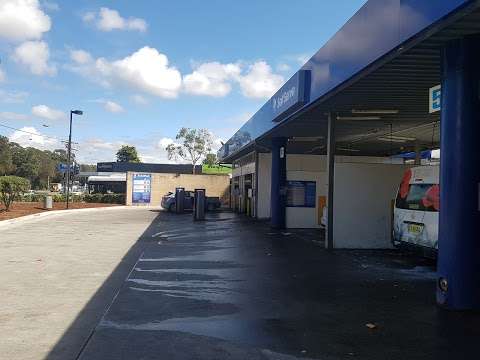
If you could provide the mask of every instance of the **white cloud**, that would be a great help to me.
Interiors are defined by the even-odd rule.
[[[15,142],[24,147],[34,147],[43,150],[51,150],[62,147],[62,145],[60,141],[56,139],[45,136],[39,132],[36,128],[32,127],[23,127],[18,131],[14,131],[9,137],[9,141]]]
[[[21,91],[10,91],[10,92],[0,89],[0,101],[4,103],[16,104],[20,103],[24,103],[26,99],[29,95],[29,93]]]
[[[108,100],[104,102],[104,109],[112,113],[120,113],[125,111],[123,107],[119,104],[115,102]]]
[[[24,114],[22,114],[11,112],[0,112],[0,119],[18,121],[27,120],[28,118],[28,116]]]
[[[170,67],[167,56],[150,47],[143,47],[131,55],[119,60],[111,61],[104,58],[99,58],[84,64],[75,64],[69,67],[72,70],[100,83],[105,86],[112,86],[117,83],[121,83],[130,88],[134,88],[153,95],[164,98],[173,98],[177,97],[182,85],[181,73],[174,67]]]
[[[75,63],[80,64],[85,64],[89,63],[93,61],[93,59],[90,54],[86,51],[82,50],[71,50],[70,53],[70,57]]]
[[[39,75],[49,75],[51,76],[56,74],[56,67],[49,64],[49,59],[50,55],[49,48],[47,43],[43,41],[28,41],[23,43],[14,50],[13,59],[17,62],[25,66],[29,69],[32,74]]]
[[[280,75],[273,73],[271,67],[264,61],[258,61],[249,66],[247,74],[240,77],[239,81],[241,89],[243,95],[250,98],[267,98],[271,96],[280,88],[284,81],[284,78]]]
[[[171,144],[173,144],[176,142],[172,139],[167,137],[163,137],[165,138],[162,138],[158,141],[157,146],[158,149],[163,149],[164,151],[166,147]]]
[[[223,64],[215,61],[196,64],[192,72],[183,76],[175,67],[170,66],[168,57],[156,49],[147,46],[122,59],[110,60],[102,57],[95,59],[87,52],[83,50],[73,50],[69,53],[73,63],[65,67],[102,85],[110,88],[120,84],[132,89],[163,98],[176,98],[181,91],[188,94],[218,97],[224,97],[230,93],[234,84],[238,84],[243,95],[252,98],[266,98],[272,95],[284,82],[284,77],[273,72],[271,66],[264,61],[258,61],[246,67],[240,62]],[[137,104],[144,104],[148,101],[140,95],[131,95],[131,100]]]
[[[138,94],[135,94],[130,97],[133,102],[138,105],[144,105],[148,104],[148,100],[143,96]]]
[[[38,0],[0,0],[0,38],[15,42],[20,41],[40,39],[44,33],[50,31],[51,23],[49,16],[44,13],[41,9]]]
[[[49,120],[55,120],[66,119],[66,114],[62,111],[51,108],[45,105],[37,105],[32,107],[32,114],[35,116]]]
[[[2,82],[6,81],[6,76],[5,72],[1,69],[0,70],[0,82]]]
[[[147,31],[147,24],[145,20],[140,18],[135,18],[131,17],[127,19],[121,16],[118,11],[104,7],[101,7],[98,13],[90,12],[84,14],[83,18],[84,22],[95,22],[96,27],[100,30],[109,32],[115,30],[129,30],[143,32]]]
[[[241,69],[240,65],[231,63],[227,64],[222,64],[218,62],[210,62],[201,64],[195,68],[193,72],[183,77],[185,92],[196,95],[204,95],[216,97],[222,97],[227,95],[231,90],[231,86],[230,81],[237,78],[241,74]]]
[[[96,138],[91,138],[79,142],[79,144],[75,146],[78,150],[76,157],[80,162],[93,164],[94,163],[104,161],[115,161],[116,157],[116,153],[121,146],[127,144],[126,142],[118,140],[119,141],[108,141],[104,139]]]

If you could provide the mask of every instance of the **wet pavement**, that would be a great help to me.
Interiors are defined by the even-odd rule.
[[[435,280],[434,265],[431,261],[402,254],[395,251],[325,251],[320,231],[304,230],[283,232],[273,231],[264,223],[251,221],[230,213],[213,213],[207,221],[194,223],[190,214],[178,215],[161,212],[144,236],[143,251],[103,318],[79,355],[80,360],[107,359],[291,359],[302,358],[325,359],[470,359],[480,335],[480,316],[466,313],[449,313],[437,308],[434,300]]]

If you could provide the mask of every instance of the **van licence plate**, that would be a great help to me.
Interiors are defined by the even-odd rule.
[[[425,225],[415,224],[408,224],[408,232],[413,235],[419,235],[423,232],[424,226]]]

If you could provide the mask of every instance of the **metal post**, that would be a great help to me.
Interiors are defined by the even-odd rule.
[[[258,210],[258,188],[259,160],[259,152],[255,150],[255,172],[254,174],[255,178],[253,183],[254,185],[253,193],[254,199],[254,217],[257,218]]]
[[[478,117],[480,110],[480,67],[480,36],[473,35],[457,40],[453,40],[446,45],[442,52],[441,143],[439,234],[437,280],[437,301],[439,305],[454,310],[480,310],[480,247],[479,234],[480,212],[480,152],[478,148],[478,136],[480,132],[480,124]]]
[[[271,226],[274,228],[283,229],[286,225],[286,138],[274,138],[272,141],[272,157],[271,180]]]
[[[422,160],[421,153],[421,147],[417,140],[417,142],[415,144],[415,159],[414,164],[417,165],[421,165],[421,158]]]
[[[71,157],[71,146],[72,126],[72,119],[73,113],[74,112],[70,111],[70,125],[69,130],[68,149],[68,160],[67,175],[67,179],[66,184],[67,182],[67,187],[66,195],[67,197],[66,202],[66,206],[67,210],[69,207],[69,203],[70,183],[70,177]]]
[[[335,154],[336,145],[335,144],[335,119],[330,112],[328,115],[328,128],[327,151],[327,165],[328,183],[327,206],[327,216],[326,237],[325,235],[326,242],[325,247],[330,250],[334,248],[333,224],[334,186],[334,176]]]

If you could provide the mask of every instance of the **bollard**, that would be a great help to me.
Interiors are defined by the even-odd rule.
[[[198,221],[206,219],[205,218],[206,196],[206,192],[205,189],[195,189],[194,194],[194,221]]]
[[[185,191],[185,189],[181,187],[177,187],[175,191],[175,207],[176,213],[180,214],[184,212]]]
[[[53,207],[53,197],[51,195],[47,194],[44,199],[44,209],[52,209]]]

